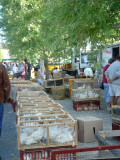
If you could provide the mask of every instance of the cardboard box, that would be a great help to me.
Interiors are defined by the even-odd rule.
[[[103,120],[92,116],[85,116],[87,117],[82,117],[76,118],[76,119],[78,123],[78,139],[79,141],[84,143],[87,142],[93,142],[97,141],[96,136],[95,138],[95,133],[98,131],[102,131],[103,129]]]

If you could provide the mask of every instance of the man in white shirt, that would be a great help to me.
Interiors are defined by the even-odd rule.
[[[116,58],[116,61],[112,63],[105,73],[107,80],[107,81],[109,84],[109,92],[111,99],[111,105],[115,105],[114,104],[115,97],[117,97],[117,105],[120,105],[120,56],[119,54]]]

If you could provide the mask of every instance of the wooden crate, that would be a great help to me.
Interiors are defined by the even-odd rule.
[[[14,100],[15,103],[16,101],[17,91],[24,91],[22,90],[26,89],[29,91],[33,90],[31,91],[42,91],[43,89],[43,87],[39,85],[27,84],[13,84],[11,88],[11,93],[12,91],[11,96],[13,97],[9,97]],[[26,91],[26,92],[27,92],[27,91]]]
[[[25,117],[28,116],[26,117],[31,116],[36,116],[36,113],[39,117],[39,113],[41,117],[43,115],[47,115],[60,114],[64,113],[66,112],[62,109],[53,110],[55,109],[52,110],[48,108],[49,109],[44,110],[42,109],[38,109],[30,110],[32,109],[27,110],[23,110],[19,109],[19,111],[17,113],[18,116],[23,117]]]
[[[44,80],[44,84],[45,88],[50,88],[54,86],[59,86],[64,85],[64,81],[61,77],[61,79],[52,79],[45,81]]]
[[[66,89],[65,86],[54,86],[53,88],[52,86],[52,90],[53,98],[56,100],[66,99],[65,98]]]
[[[37,109],[40,108],[45,108],[43,109],[48,108],[46,109],[50,108],[48,109],[55,108],[64,109],[64,106],[60,105],[59,103],[55,103],[51,102],[52,103],[48,102],[50,103],[45,103],[41,102],[43,103],[18,103],[17,109],[18,108],[26,108],[24,109],[31,108]]]
[[[20,102],[27,103],[28,102],[29,103],[31,101],[36,102],[40,102],[40,101],[44,102],[45,101],[50,102],[53,100],[46,95],[43,95],[39,97],[18,97],[16,98],[16,102]]]
[[[62,77],[61,73],[57,72],[59,73],[53,73],[53,79],[61,79]]]
[[[69,83],[70,89],[74,89],[74,80],[82,80],[83,81],[92,80],[94,78],[77,78],[73,79],[69,79]]]
[[[111,111],[112,115],[112,119],[113,123],[115,123],[120,124],[120,106],[116,105],[114,106],[112,106]]]
[[[42,148],[52,147],[65,146],[76,146],[77,144],[77,121],[72,118],[69,114],[63,114],[59,115],[55,115],[54,117],[46,116],[42,117],[42,120],[30,121],[25,121],[21,122],[21,120],[17,126],[18,144],[18,149],[21,150],[29,149]]]
[[[69,79],[69,90],[70,100],[72,97],[72,89],[74,89],[74,80],[86,80],[84,81],[88,80],[92,80],[94,78],[72,78],[74,79]]]
[[[17,79],[15,80],[10,80],[10,83],[13,84],[31,84],[31,81],[22,79]]]
[[[94,100],[90,100],[88,101],[73,101],[73,108],[77,111],[88,111],[99,110],[100,108],[100,101]]]
[[[56,113],[60,111],[60,112],[65,110],[61,109],[62,108],[54,108],[56,107],[52,108],[48,107],[49,108],[19,108],[17,114],[19,117],[20,115],[26,113],[24,114],[28,113],[26,114],[31,113],[35,113],[39,112],[44,113],[52,113],[50,114],[55,113]]]
[[[19,115],[17,115],[18,120],[18,124],[21,122],[25,121],[36,122],[37,121],[38,122],[40,120],[51,120],[56,119],[56,116],[59,117],[57,116],[61,117],[65,117],[67,113],[65,113],[65,111],[61,109],[62,110],[54,111],[50,111],[44,112],[46,111],[42,112],[44,111],[32,112],[34,111],[30,112],[29,110],[29,113],[26,113],[25,111],[21,113],[21,112],[20,110]]]
[[[74,89],[93,89],[94,87],[94,81],[92,80],[74,80]]]
[[[17,97],[37,97],[35,96],[39,97],[37,96],[47,95],[47,93],[43,91],[28,91],[27,93],[25,92],[17,91]]]
[[[100,89],[72,89],[72,99],[75,101],[92,100],[100,100]]]
[[[56,108],[58,109],[53,108],[55,109],[51,108],[53,109],[46,108],[46,110],[44,109],[37,108],[39,109],[18,109],[16,116],[16,123],[19,123],[21,121],[34,120],[32,121],[39,120],[40,120],[41,117],[41,120],[44,116],[48,116],[48,115],[50,116],[51,115],[50,119],[52,116],[58,115],[59,113],[59,115],[61,114],[65,114],[65,111],[62,109]]]

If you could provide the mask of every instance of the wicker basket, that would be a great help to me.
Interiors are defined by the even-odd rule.
[[[66,90],[64,86],[55,86],[51,88],[53,89],[52,90],[53,98],[57,100],[65,99],[65,94]]]

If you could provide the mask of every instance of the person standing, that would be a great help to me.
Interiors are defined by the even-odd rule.
[[[1,137],[2,125],[3,114],[4,108],[3,103],[6,103],[8,100],[10,92],[10,83],[6,68],[5,67],[1,62],[0,64],[0,135]]]
[[[114,58],[110,58],[108,61],[108,64],[104,67],[103,72],[103,82],[105,94],[105,100],[107,105],[107,109],[110,110],[111,109],[110,98],[109,89],[109,85],[107,81],[107,79],[105,75],[105,73],[109,67],[114,61]]]
[[[24,60],[25,66],[25,80],[30,80],[31,72],[31,64],[28,62],[27,61],[26,57]]]
[[[56,66],[51,72],[52,77],[54,73],[59,73],[58,68]]]
[[[117,105],[120,105],[120,56],[119,54],[116,58],[116,61],[112,63],[105,73],[107,80],[107,81],[109,84],[109,92],[111,100],[111,106],[115,104],[115,97],[117,97]]]

